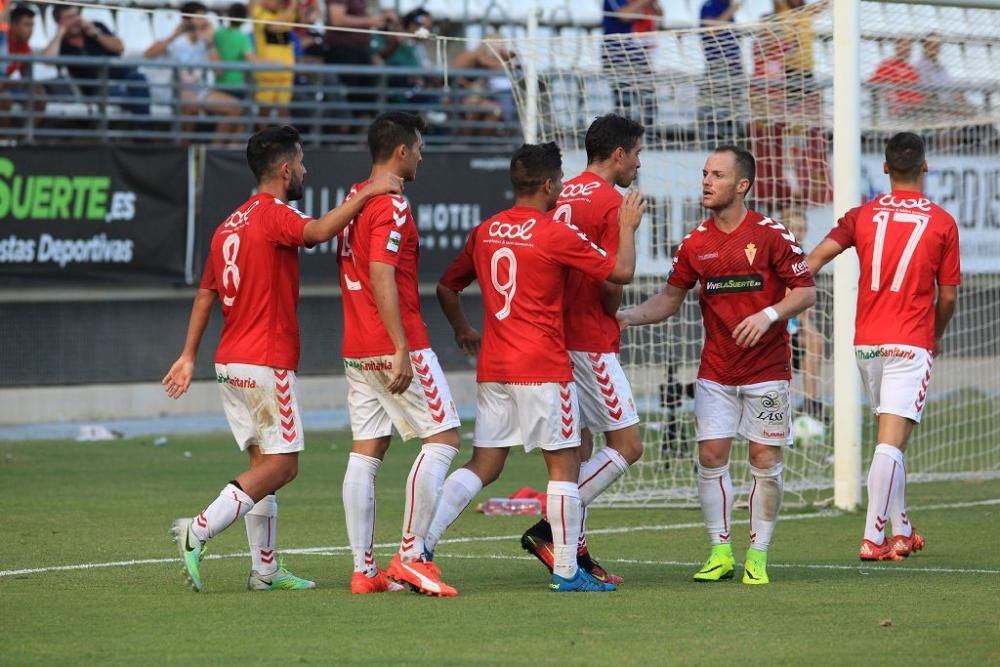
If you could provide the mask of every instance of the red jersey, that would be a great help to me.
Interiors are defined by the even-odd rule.
[[[299,291],[299,247],[304,246],[303,228],[312,219],[271,195],[259,194],[250,198],[222,223],[213,235],[200,287],[217,292],[222,304],[224,322],[215,363],[242,363],[296,370],[299,362],[300,346],[297,310]]]
[[[586,235],[571,225],[554,222],[551,214],[527,207],[515,207],[497,214],[477,227],[470,233],[463,251],[442,276],[440,284],[458,292],[478,278],[481,287],[485,321],[481,351],[478,358],[477,378],[478,382],[520,382],[524,383],[565,382],[572,380],[572,372],[563,334],[563,298],[566,275],[571,268],[581,271],[599,281],[606,280],[615,266],[615,258],[589,240]]]
[[[870,83],[886,85],[893,89],[889,91],[884,91],[891,112],[898,113],[912,109],[924,103],[924,93],[911,89],[920,83],[920,76],[915,67],[906,61],[896,57],[890,57],[880,63],[874,73],[869,80]]]
[[[11,40],[8,44],[8,53],[11,55],[30,55],[32,52],[27,42],[18,42]],[[6,69],[6,76],[11,77],[16,71],[24,75],[24,68],[27,63],[21,62],[10,62]]]
[[[957,226],[951,215],[918,192],[896,190],[848,211],[827,236],[844,248],[856,247],[860,268],[854,345],[901,344],[933,350],[934,345],[934,309],[935,285],[960,285],[960,252]]]
[[[395,354],[395,347],[385,328],[377,308],[370,279],[370,262],[380,262],[394,266],[400,313],[408,348],[412,351],[431,347],[420,311],[417,273],[419,250],[419,236],[408,201],[399,195],[381,195],[369,199],[360,213],[338,237],[338,257],[344,314],[344,333],[342,353],[347,359]],[[352,186],[348,198],[366,186],[370,180]]]
[[[616,255],[619,243],[619,230],[617,214],[623,198],[614,187],[592,172],[585,171],[577,177],[565,183],[553,215],[556,221],[572,224],[577,227],[612,257]],[[603,281],[576,270],[569,272],[566,285],[564,318],[566,345],[568,350],[598,353],[615,353],[619,352],[620,330],[615,317],[606,313],[603,306]]]
[[[814,283],[803,254],[793,235],[781,224],[750,210],[742,223],[730,233],[720,231],[712,219],[706,220],[684,238],[677,250],[668,284],[690,290],[696,282],[701,281],[700,304],[705,332],[705,337],[698,377],[729,386],[744,385],[791,378],[790,357],[787,328],[781,323],[773,324],[753,348],[739,348],[732,336],[733,330],[747,317],[782,300],[788,288],[812,286]]]

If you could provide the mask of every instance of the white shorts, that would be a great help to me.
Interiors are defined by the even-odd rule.
[[[603,433],[619,430],[636,424],[640,421],[636,408],[630,384],[621,366],[617,355],[610,353],[593,353],[577,351],[569,351],[575,380],[578,389],[581,418],[580,422],[582,427],[589,428],[592,432]]]
[[[695,393],[696,441],[729,438],[740,436],[757,443],[773,446],[784,446],[792,441],[789,411],[790,405],[789,381],[783,380],[763,382],[749,385],[729,386],[699,378],[696,382]]]
[[[929,351],[923,348],[905,345],[885,344],[873,346],[855,346],[856,360],[868,393],[873,412],[877,414],[887,413],[907,418],[919,424],[925,404],[934,359]]]
[[[478,384],[477,413],[474,431],[474,447],[510,447],[522,445],[527,452],[537,448],[548,451],[580,446],[579,413],[576,388],[574,382],[529,384],[482,382]]]
[[[219,384],[225,415],[239,447],[243,451],[252,446],[258,446],[263,454],[297,453],[304,449],[304,437],[296,389],[297,383],[295,371],[248,364],[231,363],[227,364],[215,364],[216,378]]]
[[[391,377],[393,355],[349,359],[344,359],[346,377],[348,381],[348,402],[353,438],[357,440],[377,439],[391,435],[393,425],[404,440],[428,437],[460,426],[460,421],[448,384],[434,352],[429,348],[410,352],[410,359],[414,374],[413,379],[406,391],[401,394],[392,394],[385,388]]]

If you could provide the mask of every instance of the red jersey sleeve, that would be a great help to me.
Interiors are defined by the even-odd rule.
[[[369,234],[369,260],[394,266],[398,266],[400,260],[399,251],[402,245],[404,235],[410,233],[406,221],[408,202],[400,197],[383,196],[373,203],[368,214]]]
[[[683,242],[678,247],[674,257],[672,271],[667,281],[668,284],[682,289],[689,290],[693,288],[699,279],[699,275],[690,262],[689,253],[690,244]]]
[[[855,245],[855,234],[856,222],[858,215],[859,208],[855,208],[849,210],[838,222],[836,226],[827,234],[827,238],[832,240],[845,249],[849,248]]]
[[[203,269],[203,273],[200,284],[200,288],[217,292],[217,282],[214,267],[213,254],[209,252]]]
[[[597,239],[598,244],[612,257],[616,256],[619,244],[620,235],[619,235],[618,212],[620,204],[615,204],[610,207],[602,217],[603,223],[603,233],[601,238]]]
[[[475,238],[478,227],[470,233],[462,250],[458,256],[446,270],[439,281],[441,285],[456,292],[460,292],[470,285],[477,277],[474,263],[473,254],[475,247]]]
[[[772,253],[772,268],[774,272],[785,284],[789,288],[814,286],[814,280],[808,266],[805,255],[791,233],[787,229],[783,231],[775,229],[771,235]]]
[[[950,224],[945,235],[945,246],[942,261],[937,274],[937,279],[938,285],[951,285],[956,286],[961,283],[960,252],[960,247],[957,226],[953,220],[949,220]]]
[[[549,227],[553,242],[546,248],[550,257],[558,263],[580,271],[599,280],[606,280],[614,268],[616,261],[616,256],[609,253],[594,243],[581,231],[573,225],[554,223]]]
[[[304,247],[306,243],[303,237],[304,226],[313,219],[287,204],[276,202],[267,218],[269,236],[271,241],[279,245],[290,247]]]

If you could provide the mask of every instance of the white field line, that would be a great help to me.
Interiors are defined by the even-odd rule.
[[[0,570],[0,578],[13,576],[51,572],[100,569],[104,568],[173,563],[178,562],[180,558],[150,558],[94,563],[86,563],[11,570]],[[660,532],[664,531],[703,528],[703,522],[684,523],[607,528],[589,530],[588,535],[605,535],[649,531]],[[929,511],[1000,505],[1000,498],[986,500],[940,504],[911,508],[911,513]],[[327,546],[323,547],[281,549],[282,554],[297,555],[323,555],[327,556],[347,554],[351,549],[346,546]],[[520,540],[521,534],[512,535],[467,537],[441,540],[440,544],[461,544]],[[781,517],[780,522],[829,518],[844,515],[838,509],[806,514],[795,514]],[[908,571],[924,571],[928,572],[1000,574],[1000,570],[970,570],[943,568],[902,568]],[[849,565],[769,564],[773,567],[829,569],[859,569]],[[676,561],[606,560],[608,562],[657,565],[698,565],[702,564]],[[230,558],[245,558],[250,556],[249,551],[225,554],[207,554],[204,560],[216,560]],[[396,548],[398,544],[394,542],[373,545],[377,549]],[[442,554],[447,557],[470,558],[475,556]],[[485,555],[481,558],[513,558],[509,556]],[[748,520],[732,521],[732,524],[747,525]]]

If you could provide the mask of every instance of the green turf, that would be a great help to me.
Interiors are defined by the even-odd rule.
[[[454,599],[431,599],[408,593],[353,598],[348,592],[349,555],[290,555],[288,568],[319,583],[317,591],[252,593],[245,591],[248,557],[204,561],[205,593],[195,594],[184,588],[178,562],[1,576],[0,615],[4,620],[0,664],[246,665],[259,664],[746,664],[997,664],[1000,660],[1000,542],[996,538],[1000,504],[923,510],[919,507],[1000,499],[1000,481],[915,484],[909,494],[914,522],[928,538],[928,549],[902,563],[863,565],[855,561],[863,516],[816,513],[780,524],[771,551],[770,587],[747,587],[736,581],[695,585],[689,578],[708,551],[697,510],[595,510],[590,518],[593,552],[628,582],[614,594],[556,595],[546,592],[547,577],[538,562],[525,559],[516,539],[441,544],[437,561],[462,595]],[[227,436],[174,436],[165,447],[140,439],[94,444],[62,442],[0,443],[4,539],[0,541],[0,570],[176,556],[166,532],[173,517],[196,514],[241,467],[242,460]],[[281,494],[279,545],[286,548],[329,547],[347,544],[339,492],[347,450],[344,434],[311,434],[298,479]],[[399,536],[403,485],[415,446],[396,443],[379,475],[378,543],[393,543]],[[470,511],[461,517],[446,537],[515,536],[530,523],[526,518],[481,516]],[[512,455],[506,476],[489,491],[501,496],[523,486],[544,487],[544,468],[539,456]],[[247,550],[242,526],[235,526],[210,544],[210,554],[235,554]],[[733,530],[741,561],[748,528],[742,523]],[[631,533],[600,533],[602,529],[632,526]],[[379,562],[386,565],[392,548],[378,549]]]

